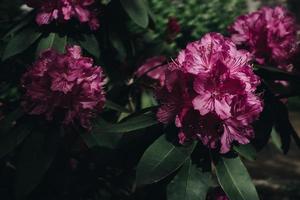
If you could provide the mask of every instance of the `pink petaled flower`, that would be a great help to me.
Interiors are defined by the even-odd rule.
[[[47,120],[52,120],[54,116],[63,116],[63,123],[67,125],[76,121],[80,123],[82,127],[89,129],[91,126],[90,121],[96,114],[102,110],[105,100],[105,94],[103,89],[104,79],[103,70],[99,67],[94,65],[92,59],[81,55],[81,48],[78,46],[74,46],[66,48],[67,52],[65,54],[61,54],[53,50],[48,50],[42,53],[39,58],[27,72],[23,75],[22,80],[23,87],[25,91],[24,99],[22,103],[23,107],[29,114],[36,115],[45,115]]]
[[[297,48],[296,41],[297,40],[296,35],[297,28],[296,27],[296,22],[293,16],[284,8],[279,6],[274,8],[265,7],[255,12],[238,17],[234,24],[228,28],[232,35],[231,38],[239,47],[249,50],[259,64],[275,65],[282,69],[289,71],[292,69],[291,63]]]
[[[182,50],[174,62],[169,64],[165,79],[165,86],[157,90],[157,98],[161,101],[161,106],[158,111],[157,116],[159,120],[164,123],[174,122],[179,129],[179,140],[181,144],[187,140],[196,139],[200,139],[204,145],[210,148],[220,148],[220,153],[225,153],[229,151],[233,141],[243,144],[249,143],[249,140],[255,136],[251,124],[258,118],[263,106],[261,99],[255,94],[256,89],[260,82],[259,78],[253,73],[250,63],[251,57],[249,53],[243,50],[237,50],[235,44],[230,40],[217,33],[209,33],[200,40],[187,45],[186,49]]]
[[[71,0],[26,0],[26,3],[31,7],[36,8],[38,12],[36,17],[36,21],[38,25],[42,25],[49,24],[53,21],[56,20],[61,22],[65,22],[75,17],[80,23],[86,23],[90,26],[91,30],[97,30],[99,27],[99,21],[97,17],[98,12],[96,7],[95,9],[95,0],[75,0],[77,1]]]
[[[166,62],[166,57],[162,56],[156,56],[146,60],[144,64],[138,68],[138,69],[135,73],[136,76],[139,77],[146,76],[158,82],[160,86],[163,86],[165,79],[165,72],[167,68],[167,65],[164,65],[164,62]]]
[[[214,188],[210,193],[209,192],[206,199],[209,200],[229,200],[229,199],[225,193],[222,189],[221,187],[216,187],[218,188]]]

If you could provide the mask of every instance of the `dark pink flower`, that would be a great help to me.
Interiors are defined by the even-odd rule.
[[[278,6],[274,8],[265,7],[255,12],[238,17],[234,24],[230,26],[229,30],[232,34],[231,38],[239,47],[244,48],[250,51],[254,57],[256,61],[260,64],[276,65],[280,68],[290,71],[292,67],[291,65],[293,54],[294,56],[297,47],[296,42],[296,22],[293,16],[283,7]]]
[[[90,26],[91,30],[97,30],[99,27],[99,21],[97,15],[98,12],[95,6],[95,0],[75,0],[77,1],[71,0],[27,0],[26,3],[31,7],[37,9],[36,21],[38,25],[42,25],[49,24],[53,21],[57,21],[64,22],[71,20],[72,18],[76,18],[80,23],[86,23]]]
[[[161,101],[161,106],[157,114],[159,121],[166,123],[174,122],[179,129],[179,138],[181,143],[191,139],[200,139],[203,144],[213,149],[219,147],[221,153],[229,152],[232,142],[236,141],[241,144],[246,144],[254,136],[253,129],[251,125],[259,116],[262,109],[262,102],[260,98],[255,95],[256,88],[260,83],[259,79],[253,72],[249,62],[251,58],[248,52],[236,49],[235,44],[228,39],[217,33],[211,33],[206,35],[199,41],[188,44],[186,49],[182,50],[174,62],[170,64],[166,75],[164,87],[157,91],[157,98]]]
[[[103,89],[104,79],[103,70],[99,67],[94,65],[92,59],[81,55],[81,50],[79,46],[67,47],[67,51],[65,54],[61,54],[53,50],[48,50],[42,53],[39,58],[28,71],[22,76],[22,83],[25,90],[24,99],[22,103],[25,109],[29,114],[36,115],[45,115],[48,120],[52,120],[54,115],[63,115],[63,124],[69,124],[78,121],[83,127],[89,129],[90,127],[90,121],[94,116],[94,115],[102,110],[105,100],[105,94]]]
[[[221,187],[216,187],[218,188],[214,188],[209,194],[208,192],[207,199],[208,200],[229,200],[229,199],[225,193],[222,189]]]
[[[168,66],[163,64],[166,62],[166,57],[162,56],[156,56],[151,58],[150,58],[145,61],[142,66],[141,65],[135,73],[135,75],[138,77],[146,76],[152,79],[157,81],[160,85],[161,86],[163,86],[165,79],[165,72]]]

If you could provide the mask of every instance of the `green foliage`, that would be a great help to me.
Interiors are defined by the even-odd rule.
[[[211,173],[203,171],[203,170],[192,163],[192,160],[188,159],[187,159],[177,174],[168,186],[167,191],[168,200],[205,200],[206,198],[207,192],[209,188],[211,185]]]
[[[143,155],[137,167],[137,173],[136,178],[137,186],[140,186],[155,183],[165,178],[169,175],[175,171],[184,164],[184,163],[188,158],[194,149],[196,145],[195,143],[187,146],[183,146],[175,144],[168,140],[165,135],[162,135],[149,147]]]
[[[229,158],[219,157],[217,161],[215,162],[216,172],[217,177],[220,184],[230,200],[237,200],[235,199],[244,200],[259,200],[259,198],[257,192],[246,169],[239,157],[235,158]]]

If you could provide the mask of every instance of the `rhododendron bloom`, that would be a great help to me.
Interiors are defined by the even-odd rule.
[[[157,98],[161,101],[161,106],[158,111],[157,116],[159,120],[164,123],[174,122],[179,129],[179,141],[183,144],[186,140],[195,139],[200,139],[202,143],[210,148],[220,148],[220,153],[225,153],[229,151],[233,141],[243,144],[249,143],[249,140],[254,137],[252,123],[258,118],[263,106],[261,100],[255,93],[257,87],[260,83],[259,79],[253,72],[250,63],[251,57],[249,53],[243,50],[238,50],[233,42],[219,34],[215,33],[211,33],[206,35],[199,41],[194,42],[187,45],[186,49],[182,50],[174,62],[169,64],[166,74],[164,87],[157,91]]]
[[[24,108],[29,114],[36,115],[45,115],[47,120],[52,120],[54,116],[62,116],[65,125],[78,121],[82,127],[89,129],[91,126],[90,121],[94,116],[94,115],[102,110],[105,100],[105,94],[103,89],[104,77],[102,69],[98,66],[94,66],[92,59],[81,55],[81,48],[78,46],[66,47],[67,53],[61,54],[53,50],[48,50],[42,53],[39,58],[27,72],[22,76],[22,82],[25,93],[22,104]]]
[[[167,67],[168,66],[163,64],[166,62],[166,57],[162,56],[156,56],[151,58],[150,58],[145,61],[142,66],[139,67],[135,74],[138,77],[146,76],[156,81],[161,85],[159,86],[163,86],[165,79],[165,72]]]
[[[91,30],[97,30],[99,27],[99,21],[97,17],[98,10],[95,6],[95,0],[75,0],[77,1],[71,0],[27,0],[26,2],[29,6],[37,9],[36,21],[38,25],[50,24],[52,21],[56,20],[61,22],[65,22],[70,20],[75,17],[80,23],[86,23],[90,26]]]
[[[218,188],[214,188],[210,193],[209,192],[207,198],[205,199],[210,200],[229,200],[229,199],[225,193],[222,189],[221,187],[216,187]]]
[[[234,24],[230,26],[229,30],[232,34],[231,39],[240,47],[249,50],[259,64],[275,65],[282,69],[289,71],[292,69],[291,62],[297,48],[296,27],[296,23],[294,17],[284,8],[279,6],[274,8],[265,7],[255,12],[238,17]]]

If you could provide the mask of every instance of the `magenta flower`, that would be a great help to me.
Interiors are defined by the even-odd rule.
[[[151,58],[150,58],[145,61],[142,66],[141,65],[135,73],[136,77],[140,77],[145,76],[149,77],[149,78],[158,82],[160,86],[163,86],[165,79],[165,72],[168,66],[163,64],[166,62],[166,57],[162,56],[156,56]]]
[[[296,40],[296,23],[294,17],[284,8],[278,6],[274,8],[265,7],[255,12],[238,17],[234,24],[230,26],[229,30],[232,34],[231,38],[239,47],[244,48],[250,51],[257,62],[261,64],[275,65],[282,69],[289,71],[291,70],[292,66],[291,67],[292,59],[297,49]]]
[[[157,116],[159,120],[164,123],[174,122],[179,129],[179,139],[182,144],[187,140],[196,139],[200,139],[204,145],[212,149],[219,148],[221,153],[225,153],[229,151],[233,141],[243,144],[249,143],[249,140],[255,136],[251,124],[258,118],[263,106],[260,98],[255,94],[256,88],[260,83],[259,79],[253,72],[249,62],[251,58],[248,52],[241,50],[237,50],[235,44],[220,34],[215,33],[211,33],[206,35],[199,41],[188,44],[186,48],[180,52],[174,63],[169,64],[164,87],[157,91],[157,98],[161,101],[161,106],[158,111]]]
[[[75,0],[77,1],[71,0],[26,0],[27,5],[34,8],[38,10],[37,11],[36,21],[38,25],[42,25],[49,24],[53,21],[65,22],[70,20],[73,18],[77,19],[81,23],[87,23],[91,30],[97,30],[99,27],[99,21],[97,17],[98,13],[97,9],[95,6],[95,0]]]
[[[221,187],[217,187],[215,188],[209,193],[208,194],[206,199],[209,200],[229,200],[229,199]]]
[[[48,50],[42,53],[39,58],[27,72],[22,76],[22,82],[25,93],[22,104],[25,110],[32,115],[45,115],[47,120],[52,120],[54,116],[63,116],[63,123],[67,125],[78,121],[82,127],[89,129],[91,126],[90,120],[95,116],[95,114],[101,111],[104,105],[105,99],[105,94],[103,89],[104,77],[102,69],[97,66],[93,66],[93,59],[81,56],[81,50],[79,46],[67,47],[67,51],[65,54],[61,54],[53,50]]]

